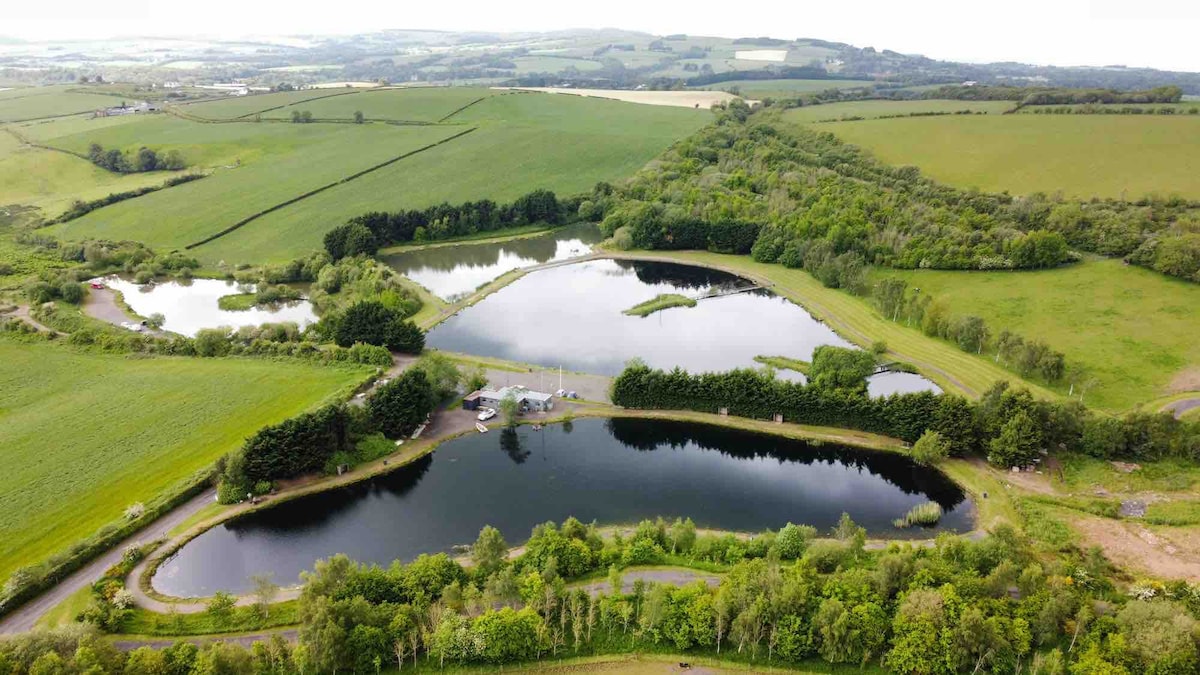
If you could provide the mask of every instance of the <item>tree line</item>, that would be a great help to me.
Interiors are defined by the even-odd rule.
[[[620,246],[654,249],[705,248],[716,251],[753,254],[756,260],[815,270],[825,285],[860,291],[865,265],[915,269],[1031,269],[1051,267],[1078,259],[1071,248],[1124,259],[1172,276],[1200,281],[1200,203],[1174,198],[1148,197],[1134,201],[1110,200],[1074,201],[1038,194],[1022,197],[956,189],[923,177],[914,166],[885,166],[863,151],[826,133],[783,122],[776,107],[754,112],[736,100],[720,111],[716,122],[672,146],[656,162],[610,194],[592,197],[592,209],[605,215],[601,227]]]
[[[446,203],[425,208],[391,212],[370,212],[356,217],[326,233],[324,243],[325,250],[333,260],[360,255],[372,255],[381,247],[399,243],[432,241],[533,224],[561,225],[577,218],[587,219],[591,212],[586,207],[580,212],[582,198],[560,200],[552,191],[540,189],[526,194],[507,204],[500,204],[488,199],[454,205]]]
[[[74,200],[67,210],[47,224],[53,224],[66,222],[83,216],[95,210],[112,204],[142,196],[159,190],[193,181],[204,177],[204,174],[194,173],[170,178],[160,185],[156,186],[148,186],[132,190],[115,193],[93,200]]]
[[[978,455],[1003,468],[1033,465],[1048,451],[1082,452],[1100,458],[1146,461],[1173,457],[1200,462],[1200,423],[1179,420],[1168,413],[1133,412],[1120,419],[1093,413],[1077,401],[1062,402],[1037,400],[1025,389],[1011,389],[1006,381],[997,382],[975,403],[957,395],[922,392],[872,398],[861,388],[819,378],[809,385],[775,379],[772,373],[747,369],[693,375],[679,369],[668,372],[632,362],[612,383],[612,403],[626,408],[684,410],[727,414],[758,419],[772,419],[777,413],[790,423],[851,428],[890,436],[915,444],[928,431],[936,432],[955,456]]]
[[[1022,106],[1089,104],[1125,104],[1178,103],[1182,98],[1184,91],[1177,85],[1165,85],[1142,90],[1124,91],[1114,89],[1000,85],[949,85],[922,92],[921,97],[928,99],[943,99],[989,101],[1017,101]]]
[[[894,321],[917,326],[927,335],[947,340],[967,352],[977,354],[994,353],[996,362],[1014,370],[1026,378],[1036,376],[1050,383],[1060,382],[1067,373],[1066,355],[1035,339],[1027,339],[1006,329],[996,333],[982,318],[972,315],[954,316],[942,305],[918,288],[910,289],[907,282],[901,279],[890,277],[879,281],[871,288],[871,299],[882,315]],[[1081,397],[1087,390],[1081,390]]]
[[[131,156],[117,148],[105,150],[99,143],[91,143],[87,156],[92,163],[101,168],[117,173],[134,173],[164,170],[181,170],[187,166],[181,154],[176,150],[172,149],[161,155],[154,150],[144,146]]]
[[[788,666],[842,664],[916,675],[963,673],[1191,673],[1198,666],[1200,589],[1185,582],[1138,582],[1127,595],[1114,586],[1115,572],[1098,551],[1045,553],[1004,525],[980,542],[946,535],[930,547],[895,545],[879,552],[864,549],[865,531],[846,517],[823,539],[812,528],[792,525],[750,537],[698,535],[691,521],[642,521],[630,535],[608,537],[575,519],[536,526],[522,555],[508,559],[508,544],[497,530],[485,526],[471,550],[469,568],[441,554],[383,567],[357,564],[341,554],[320,562],[305,577],[299,604],[300,629],[295,646],[276,636],[246,649],[235,642],[198,646],[182,641],[164,650],[143,646],[124,655],[87,627],[32,633],[0,640],[0,667],[18,675],[85,671],[131,675],[369,673],[477,665],[490,667],[560,658],[650,651],[711,656],[750,664]],[[719,583],[675,586],[626,579],[628,565],[705,560],[721,575]],[[591,590],[574,582],[585,574],[597,579]],[[229,611],[212,603],[210,613]]]

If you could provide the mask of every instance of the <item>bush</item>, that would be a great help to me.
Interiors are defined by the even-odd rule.
[[[910,450],[910,455],[914,461],[924,466],[935,465],[949,456],[950,444],[936,431],[926,431],[917,441]]]
[[[408,353],[420,353],[424,346],[424,333],[413,322],[404,320],[400,312],[386,307],[382,302],[365,300],[350,306],[337,320],[334,337],[336,343],[343,347],[349,347],[356,343],[362,343],[386,347],[393,350]]]

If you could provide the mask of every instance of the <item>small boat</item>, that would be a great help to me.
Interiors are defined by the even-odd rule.
[[[481,423],[475,422],[475,426],[479,433],[487,433],[488,429],[486,426]]]

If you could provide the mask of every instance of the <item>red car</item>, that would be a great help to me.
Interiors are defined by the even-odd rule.
[[[91,282],[90,285],[92,289],[104,289],[105,287],[103,283],[99,282]]]

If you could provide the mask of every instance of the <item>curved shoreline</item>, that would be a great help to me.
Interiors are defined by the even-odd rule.
[[[166,542],[131,571],[126,583],[139,605],[151,609],[157,606],[180,605],[179,612],[188,613],[183,606],[202,606],[203,598],[185,598],[166,595],[153,588],[153,578],[158,569],[190,541],[219,525],[252,513],[281,506],[293,500],[369,480],[402,468],[435,451],[444,443],[474,432],[474,427],[416,441],[421,444],[361,466],[341,476],[324,478],[287,490],[259,504],[238,504],[194,525],[186,531]],[[520,424],[559,423],[575,418],[632,418],[670,420],[710,425],[818,443],[830,442],[870,451],[907,455],[907,445],[900,440],[866,432],[749,419],[688,411],[655,411],[626,409],[604,404],[575,405],[569,413],[523,420]],[[883,548],[892,543],[930,545],[933,539],[921,539],[876,537],[871,539],[873,547]],[[975,491],[946,472],[937,468],[975,503],[980,497]],[[971,513],[972,530],[956,536],[982,536],[977,509]],[[287,588],[278,597],[279,601],[298,597],[298,588]],[[251,604],[253,600],[249,595],[238,598],[239,605]],[[622,525],[609,524],[613,529]]]

